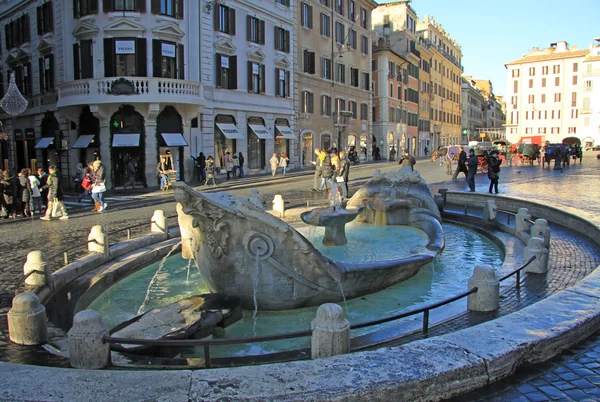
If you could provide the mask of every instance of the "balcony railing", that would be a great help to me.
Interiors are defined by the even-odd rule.
[[[195,104],[203,104],[203,83],[164,78],[138,77],[121,77],[119,78],[107,78],[79,80],[64,83],[59,86],[59,95],[58,106],[62,107],[82,104],[122,102],[122,96],[132,97],[131,102],[173,102]],[[114,97],[119,96],[119,101]]]
[[[341,111],[335,114],[334,115],[334,125],[340,127],[345,127],[351,124],[353,115],[354,114],[350,111]]]

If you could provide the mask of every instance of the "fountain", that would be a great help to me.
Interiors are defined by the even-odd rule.
[[[175,184],[175,197],[179,204],[181,234],[193,240],[184,251],[184,258],[193,258],[211,292],[240,297],[242,308],[251,309],[258,305],[261,310],[287,310],[349,299],[379,291],[414,276],[443,250],[444,243],[439,210],[425,182],[418,174],[402,168],[397,172],[385,175],[377,174],[349,200],[346,210],[333,194],[333,206],[305,212],[301,217],[307,223],[325,226],[326,234],[323,242],[337,246],[345,243],[344,225],[353,219],[372,225],[377,212],[383,225],[410,225],[423,230],[429,239],[425,249],[407,257],[376,261],[335,261],[325,256],[309,241],[290,225],[265,211],[264,203],[254,197],[242,197],[227,193],[200,193],[183,184]]]

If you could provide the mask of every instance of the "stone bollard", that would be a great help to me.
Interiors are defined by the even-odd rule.
[[[151,219],[151,233],[156,233],[167,234],[167,224],[165,215],[163,210],[155,210]]]
[[[515,234],[522,232],[529,232],[530,224],[526,221],[531,219],[531,216],[527,208],[519,208],[517,215],[515,217]]]
[[[49,265],[46,260],[45,253],[41,251],[33,251],[28,253],[26,261],[23,267],[23,273],[26,275],[33,271],[35,272],[25,279],[25,284],[34,286],[51,285],[52,277],[52,273]]]
[[[278,194],[274,196],[273,205],[273,210],[279,212],[279,217],[283,217],[285,213],[285,206],[284,201],[282,195]]]
[[[108,240],[108,236],[104,234],[103,229],[101,225],[96,225],[91,228],[90,234],[88,236],[88,251],[98,253],[107,254],[108,256],[109,251]]]
[[[497,310],[499,307],[499,282],[492,266],[486,265],[479,265],[475,267],[472,275],[468,281],[468,288],[469,290],[475,287],[479,290],[475,293],[468,295],[468,310],[484,312]]]
[[[525,269],[526,272],[531,273],[543,274],[547,272],[548,268],[548,250],[544,245],[544,239],[536,237],[529,238],[529,240],[524,250],[524,260],[527,261],[532,257],[536,256],[536,259],[529,264]]]
[[[531,228],[530,233],[531,237],[543,238],[544,242],[544,247],[548,249],[550,248],[550,241],[551,231],[546,220],[544,219],[536,219],[533,226]]]
[[[93,310],[84,310],[79,312],[74,316],[73,323],[73,327],[69,330],[68,335],[70,358],[71,367],[83,369],[99,369],[107,367],[110,363],[110,344],[103,341],[103,337],[109,333],[108,328],[103,322],[99,314]]]
[[[496,222],[497,212],[497,207],[494,201],[495,200],[487,200],[484,206],[483,219],[484,223],[489,224]]]
[[[316,318],[312,320],[311,325],[312,329],[311,344],[311,359],[327,357],[348,353],[350,349],[350,323],[345,319],[343,310],[339,305],[331,303],[324,303],[317,309]]]
[[[47,342],[47,326],[45,308],[39,301],[37,295],[33,293],[25,292],[19,294],[13,298],[12,307],[8,313],[8,322],[9,338],[12,342],[23,345],[38,345]]]

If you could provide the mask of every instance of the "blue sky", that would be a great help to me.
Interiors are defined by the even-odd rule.
[[[600,37],[600,0],[573,0],[569,1],[549,0],[498,0],[494,1],[476,0],[415,0],[410,3],[420,19],[426,14],[433,16],[456,41],[462,45],[464,73],[478,79],[491,79],[495,94],[503,96],[506,92],[506,70],[503,64],[521,57],[534,47],[547,48],[553,42],[564,41],[581,49],[587,49],[596,37]],[[376,1],[380,4],[387,3],[392,1]]]

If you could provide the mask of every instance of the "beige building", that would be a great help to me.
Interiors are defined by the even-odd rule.
[[[463,76],[461,90],[462,112],[462,144],[468,144],[469,141],[478,141],[480,138],[479,134],[486,123],[486,115],[487,103],[477,86],[476,82],[471,77]]]
[[[423,38],[425,43],[429,44],[432,55],[431,68],[431,105],[432,109],[431,118],[433,141],[435,145],[442,145],[459,144],[461,140],[461,76],[463,72],[463,68],[461,64],[462,54],[461,46],[446,32],[442,26],[431,17],[425,15],[424,19],[417,22],[417,32]]]
[[[577,137],[582,139],[583,118],[582,110],[585,86],[589,76],[584,73],[583,65],[592,50],[579,50],[563,41],[551,44],[547,49],[535,49],[524,56],[505,65],[507,69],[507,89],[505,97],[507,104],[506,126],[508,140],[512,142],[530,142],[542,144],[546,141],[559,142],[568,137]],[[590,136],[585,142],[594,142],[594,137]]]
[[[371,148],[373,143],[370,124],[371,108],[371,49],[370,22],[372,10],[376,7],[376,2],[369,0],[322,0],[318,1],[304,0],[298,2],[296,17],[296,71],[294,80],[295,94],[295,107],[298,113],[298,127],[301,143],[301,165],[309,166],[314,159],[314,148],[327,149],[334,146],[341,150],[355,145],[364,158],[371,154]]]
[[[582,100],[580,113],[582,121],[582,126],[578,136],[581,138],[583,146],[588,149],[594,146],[600,145],[600,37],[595,38],[596,44],[590,46],[590,52],[583,61],[582,70]]]

